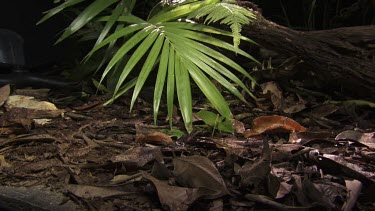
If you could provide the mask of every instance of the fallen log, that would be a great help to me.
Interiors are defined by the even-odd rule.
[[[281,54],[293,55],[298,57],[303,60],[303,68],[299,68],[300,71],[311,71],[315,73],[314,78],[324,83],[331,88],[350,94],[354,97],[368,99],[374,99],[375,93],[375,25],[340,28],[317,31],[298,31],[285,27],[279,25],[267,20],[259,14],[257,20],[250,25],[243,27],[242,34],[252,39],[267,49],[271,49]]]

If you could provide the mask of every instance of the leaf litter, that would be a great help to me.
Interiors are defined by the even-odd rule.
[[[373,191],[375,190],[374,111],[362,106],[324,102],[319,96],[309,96],[284,90],[274,81],[262,85],[256,105],[245,104],[228,96],[234,119],[226,119],[215,113],[205,101],[195,101],[195,130],[188,135],[184,130],[182,119],[175,118],[173,131],[169,129],[167,115],[160,110],[158,126],[154,126],[151,105],[142,101],[130,113],[128,100],[121,98],[113,104],[105,107],[100,105],[106,100],[100,96],[93,96],[87,101],[77,100],[73,102],[56,101],[56,108],[50,111],[38,106],[39,101],[49,101],[43,93],[35,99],[27,97],[22,99],[32,99],[36,107],[30,108],[21,106],[13,107],[6,106],[8,98],[12,96],[8,87],[0,88],[0,99],[3,104],[0,116],[0,185],[4,187],[26,188],[31,193],[42,185],[62,197],[55,201],[60,206],[67,204],[77,210],[148,210],[152,209],[175,210],[308,210],[312,209],[337,210],[370,210],[375,208]],[[41,202],[36,203],[31,197],[24,200],[29,208],[41,209],[46,206]],[[9,188],[0,188],[0,199],[11,194]],[[45,117],[51,121],[39,124],[33,120]],[[16,90],[16,93],[39,93],[32,91]]]

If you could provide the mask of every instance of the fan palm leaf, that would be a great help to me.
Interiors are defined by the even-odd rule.
[[[179,81],[176,84],[178,100],[187,131],[191,131],[192,125],[191,120],[192,114],[190,80],[191,77],[193,80],[221,115],[227,118],[231,117],[229,107],[221,94],[208,78],[208,76],[216,80],[236,96],[243,100],[245,100],[237,89],[230,81],[234,82],[250,94],[251,93],[238,77],[231,72],[228,67],[238,71],[249,78],[252,79],[245,70],[233,61],[221,53],[201,43],[209,43],[227,50],[236,51],[230,44],[220,44],[217,39],[209,36],[198,30],[189,30],[189,27],[183,22],[175,22],[174,25],[182,25],[179,27],[171,27],[163,23],[156,24],[146,23],[141,25],[146,27],[139,27],[135,24],[126,27],[106,38],[88,54],[91,54],[108,44],[117,37],[122,37],[118,34],[127,34],[131,31],[136,33],[127,40],[120,48],[108,64],[102,75],[101,83],[107,74],[123,56],[132,50],[132,55],[122,71],[120,76],[114,93],[116,94],[127,79],[130,73],[142,57],[146,57],[146,61],[144,62],[134,89],[131,104],[132,108],[138,95],[151,71],[159,61],[157,80],[154,98],[154,118],[156,122],[157,113],[161,99],[161,95],[166,78],[168,75],[167,84],[167,102],[169,117],[172,120],[173,99],[172,94],[174,91],[174,82]],[[252,58],[246,52],[240,51],[245,57]]]
[[[105,47],[110,50],[115,43],[119,44],[119,48],[107,63],[100,80],[99,85],[103,83],[105,78],[116,77],[112,98],[106,104],[110,103],[124,93],[134,87],[130,109],[134,107],[137,98],[152,70],[157,69],[157,74],[154,95],[154,121],[156,122],[164,87],[166,83],[168,117],[172,128],[174,100],[174,95],[176,91],[181,114],[188,132],[192,132],[192,103],[191,80],[196,84],[218,112],[225,118],[230,119],[232,115],[228,105],[221,93],[211,81],[213,78],[225,88],[240,99],[246,101],[234,84],[246,91],[250,96],[253,96],[246,86],[231,70],[235,70],[254,82],[252,77],[238,64],[214,48],[215,47],[231,51],[255,61],[252,56],[238,48],[239,40],[253,42],[239,34],[241,24],[248,23],[241,20],[236,20],[237,15],[228,19],[229,15],[217,14],[217,9],[208,13],[210,5],[220,4],[220,0],[190,1],[188,3],[178,4],[162,10],[146,21],[130,14],[136,0],[95,0],[85,8],[64,32],[57,42],[68,37],[86,25],[89,21],[98,21],[105,24],[94,46],[84,59],[85,62],[95,53]],[[207,22],[220,20],[233,26],[232,33],[212,27],[194,23],[175,20],[179,18],[186,17],[194,11],[201,11],[193,14],[197,17],[207,15]],[[46,20],[65,8],[82,2],[85,0],[68,0],[63,4],[47,13],[41,21]],[[235,46],[211,36],[213,34],[224,36],[232,36],[235,40]],[[141,61],[144,61],[137,77],[129,80],[129,75]],[[246,14],[241,13],[241,17],[252,18]],[[101,14],[106,10],[107,17]],[[122,43],[116,41],[122,39]]]
[[[165,41],[163,47],[162,52],[160,56],[160,60],[157,77],[156,78],[154,93],[153,107],[154,109],[154,122],[156,125],[157,121],[157,117],[161,100],[166,77],[168,70],[168,64],[168,60],[170,56],[170,47],[169,42]],[[170,71],[175,71],[173,70],[169,70]],[[174,55],[172,55],[173,59]]]

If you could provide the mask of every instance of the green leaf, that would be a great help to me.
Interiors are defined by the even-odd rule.
[[[212,127],[214,127],[217,121],[217,119],[218,115],[210,111],[204,110],[203,110],[199,111],[199,112],[194,115],[196,115],[203,120],[204,123]]]
[[[161,129],[160,131],[170,136],[171,137],[176,137],[178,139],[185,135],[181,130],[175,129]]]
[[[192,41],[188,41],[190,42],[184,42],[184,44],[196,49],[213,58],[229,66],[238,71],[242,74],[249,78],[249,79],[254,81],[254,79],[250,76],[246,70],[245,70],[239,65],[232,60],[227,57],[219,52],[212,49],[198,42]],[[167,36],[174,37],[172,36],[176,37],[176,34],[172,33],[170,33],[167,29],[165,32]]]
[[[191,39],[201,42],[207,43],[233,52],[237,52],[239,54],[248,58],[257,63],[259,63],[256,59],[244,51],[240,49],[235,50],[234,46],[222,40],[220,40],[214,37],[206,35],[207,34],[200,33],[190,30],[174,28],[166,27],[165,30],[174,30],[178,32],[178,34]]]
[[[100,83],[102,82],[108,73],[114,66],[117,63],[123,58],[128,51],[129,51],[147,36],[149,35],[152,28],[148,27],[146,27],[131,38],[120,48],[112,58],[104,71],[101,78]],[[125,79],[125,78],[120,82],[122,83]]]
[[[170,128],[172,128],[173,122],[173,110],[174,104],[175,76],[175,50],[171,47],[170,46],[169,52],[168,67],[167,86],[167,106],[169,122]],[[168,41],[164,42],[167,43]]]
[[[94,18],[94,17],[119,0],[95,0],[95,1],[85,8],[85,10],[81,12],[78,16],[64,32],[60,38],[58,39],[56,43],[58,43],[65,39],[80,29],[86,24]]]
[[[125,55],[111,70],[107,77],[106,83],[107,87],[111,94],[114,94],[115,88],[118,82],[118,80],[122,72],[124,67],[128,61],[130,57],[129,55]]]
[[[121,87],[117,93],[116,94],[116,95],[111,98],[111,99],[104,103],[104,105],[108,105],[114,102],[114,100],[115,100],[120,97],[133,87],[134,87],[137,81],[138,77],[136,77],[134,78]]]
[[[230,32],[209,26],[188,22],[167,22],[163,23],[163,26],[167,27],[185,29],[192,30],[202,32],[216,34],[220,35],[233,37],[233,34]],[[247,37],[241,36],[240,39],[247,42],[258,45],[257,43]]]
[[[202,110],[195,114],[197,116],[203,120],[207,125],[213,128],[217,128],[219,131],[224,132],[233,133],[234,130],[232,122],[228,119],[219,116],[219,115],[212,112],[210,111]]]
[[[154,66],[157,59],[160,53],[164,39],[164,35],[163,34],[159,34],[159,35],[152,47],[146,60],[144,64],[138,77],[137,83],[134,90],[131,102],[130,110],[132,110],[134,104],[137,97],[138,97],[139,93],[143,86],[151,71]],[[160,97],[158,100],[160,103]]]
[[[120,38],[128,35],[134,32],[142,29],[141,33],[139,34],[137,34],[138,36],[133,36],[134,38],[130,41],[132,42],[136,42],[134,41],[139,40],[139,37],[138,37],[140,34],[143,35],[145,32],[143,31],[147,31],[150,30],[151,25],[147,23],[143,23],[145,24],[134,24],[121,29],[115,31],[115,33],[114,33],[105,39],[99,44],[92,49],[85,57],[83,60],[85,62],[97,51],[101,48],[108,44],[113,43],[111,42],[115,41]],[[148,34],[146,33],[145,37]]]
[[[179,103],[181,111],[182,116],[185,124],[185,127],[188,132],[188,133],[192,132],[192,102],[191,89],[190,84],[189,73],[186,67],[182,62],[182,58],[180,57],[180,53],[176,52],[175,57],[175,75],[176,81],[179,83],[176,83],[177,93]]]
[[[96,74],[108,60],[112,54],[112,52],[115,46],[117,39],[111,42],[106,49],[104,55],[101,60],[100,64],[98,65],[94,74],[95,76]],[[119,30],[123,28],[123,24],[118,24],[116,27],[114,34],[115,33],[119,31]]]
[[[36,25],[38,25],[44,22],[50,18],[57,14],[63,10],[69,7],[73,6],[82,2],[86,0],[68,0],[56,7],[46,12],[46,15],[43,16],[41,20],[38,21]]]
[[[112,14],[109,19],[106,23],[99,36],[95,44],[96,47],[100,42],[102,42],[105,37],[106,37],[108,33],[115,23],[124,10],[126,5],[124,1],[122,0],[112,12]]]
[[[230,71],[215,60],[202,53],[203,52],[211,52],[211,55],[213,55],[217,52],[195,41],[184,38],[179,35],[180,33],[176,34],[172,32],[175,31],[168,28],[167,27],[165,32],[168,38],[172,40],[175,47],[180,46],[182,54],[186,54],[186,56],[189,56],[194,63],[207,72],[210,76],[214,78],[235,95],[241,99],[243,99],[242,95],[232,86],[228,84],[225,80],[214,72],[217,71],[224,75],[236,83],[247,92],[250,96],[254,97],[253,95],[237,76],[236,76]],[[223,55],[220,60],[225,62],[232,61]],[[194,49],[198,50],[189,54],[189,49]],[[254,79],[246,72],[245,76],[249,76],[252,81]],[[205,65],[206,64],[212,67],[215,71]],[[238,64],[233,66],[238,68]],[[243,70],[241,73],[246,70],[241,69]]]
[[[244,101],[246,101],[245,100],[240,92],[234,87],[232,83],[231,83],[216,71],[206,64],[201,58],[205,56],[200,52],[194,49],[186,48],[186,45],[183,46],[183,45],[175,43],[174,46],[181,52],[183,52],[183,55],[188,59],[194,63],[197,67],[205,72],[221,84],[228,90],[240,99]],[[229,78],[233,81],[238,82],[242,84],[242,82],[234,75],[233,74],[233,78]],[[247,89],[245,85],[242,86],[246,89]],[[182,40],[180,43],[184,43]]]
[[[233,133],[234,131],[234,127],[230,119],[225,118],[225,119],[220,121],[217,126],[218,130],[222,132]]]
[[[145,23],[147,22],[138,17],[131,14],[127,14],[129,15],[122,15],[118,17],[117,21],[119,22],[123,22],[133,24],[138,24]],[[109,21],[109,20],[111,16],[102,16],[97,18],[96,21],[100,22],[104,21],[105,22]]]
[[[98,90],[102,92],[107,93],[108,91],[108,89],[103,85],[101,83],[100,85],[98,81],[93,78],[92,81],[94,85],[97,89]]]
[[[204,75],[200,69],[189,60],[185,59],[182,59],[182,62],[186,67],[189,71],[189,73],[192,78],[203,93],[212,104],[215,109],[223,116],[226,118],[231,118],[231,112],[227,103],[224,98],[211,81]]]
[[[124,68],[122,73],[121,74],[117,86],[116,84],[115,93],[116,93],[129,74],[133,69],[138,62],[145,54],[154,42],[156,40],[158,33],[159,35],[159,30],[157,29],[152,30],[154,31],[149,32],[148,36],[144,40],[138,47],[134,53],[132,55],[128,62]],[[125,44],[129,43],[129,41]]]
[[[169,42],[164,42],[163,49],[161,55],[158,71],[157,78],[156,78],[154,94],[153,107],[154,119],[154,123],[156,126],[157,121],[157,117],[161,100],[164,85],[168,69],[168,65],[169,51]]]

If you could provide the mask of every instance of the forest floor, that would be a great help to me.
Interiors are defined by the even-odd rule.
[[[111,105],[103,107],[104,96],[93,96],[84,101],[67,94],[63,96],[40,89],[17,89],[11,93],[8,85],[0,89],[0,105],[2,109],[0,116],[0,210],[11,210],[175,210],[276,210],[302,209],[311,210],[375,210],[375,111],[371,104],[355,101],[329,101],[325,96],[288,91],[275,82],[264,82],[255,93],[259,101],[250,100],[247,104],[228,96],[234,119],[230,121],[234,126],[234,133],[225,132],[228,121],[212,115],[210,105],[202,98],[194,97],[194,131],[187,135],[177,108],[174,113],[173,130],[169,129],[165,105],[161,107],[157,126],[154,125],[151,102],[141,96],[132,112],[129,112],[129,96],[124,96]],[[24,96],[36,97],[31,99]]]

